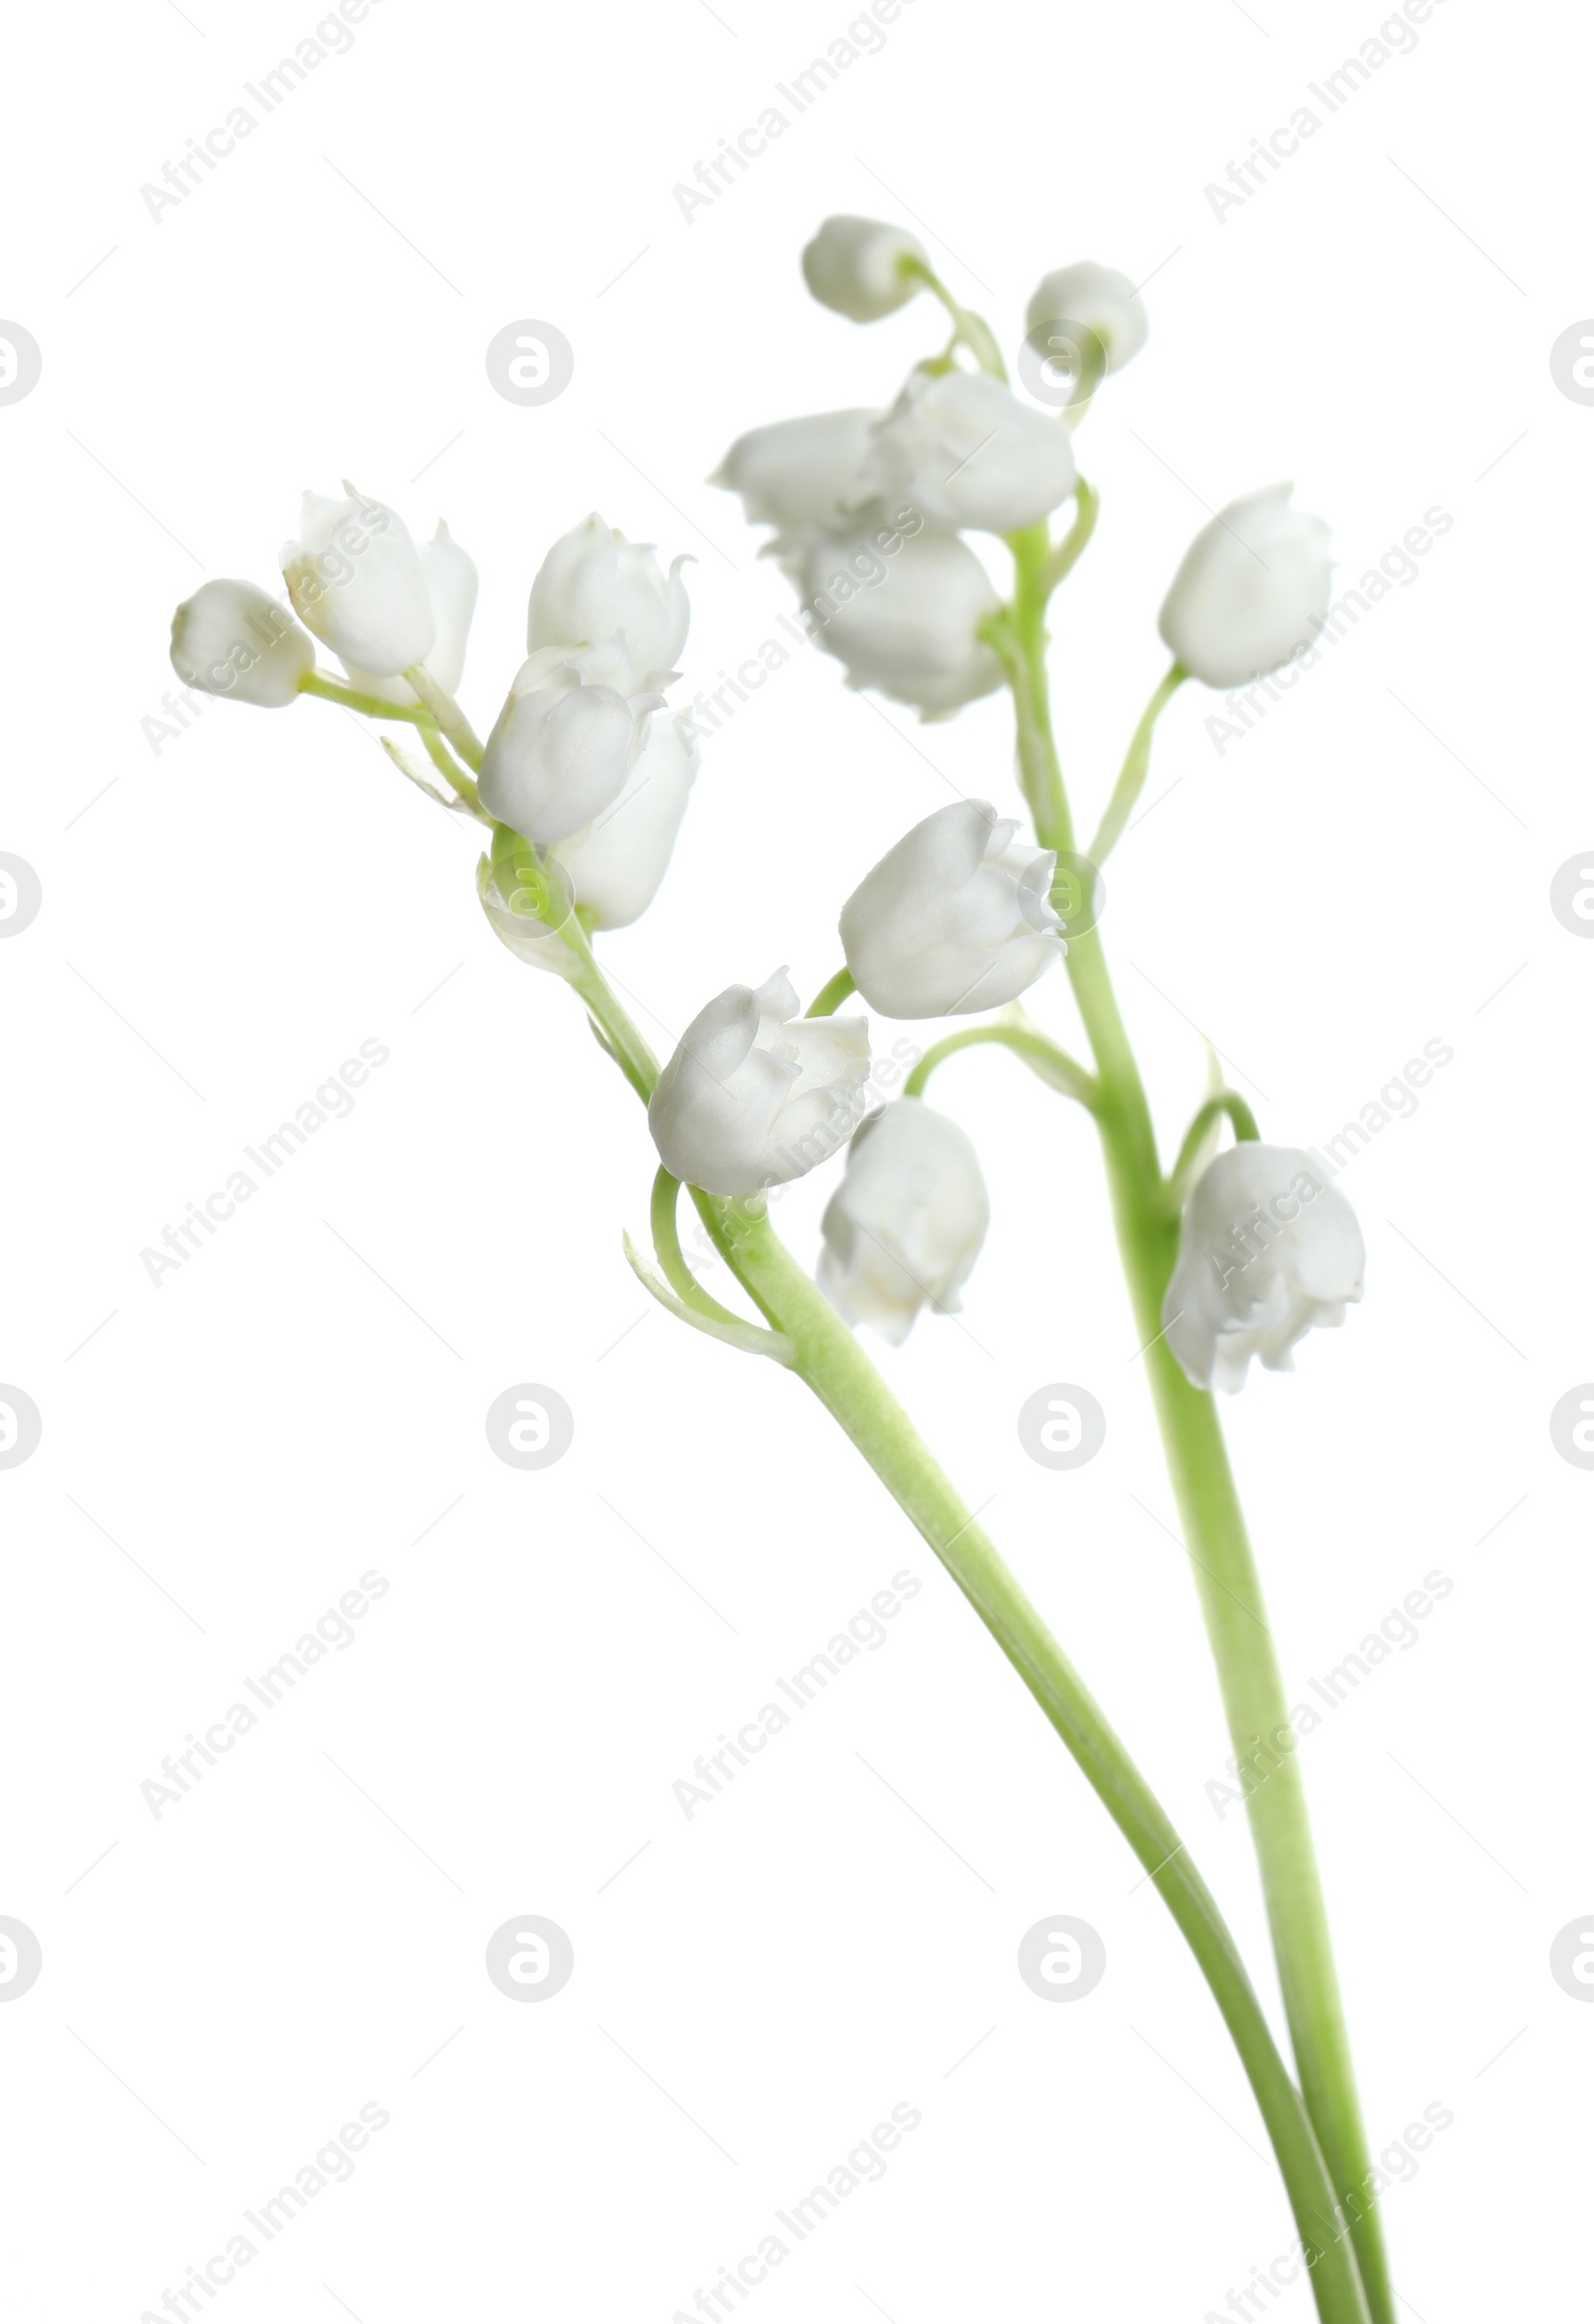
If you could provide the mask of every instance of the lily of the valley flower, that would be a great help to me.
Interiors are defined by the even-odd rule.
[[[873,869],[843,907],[839,925],[847,963],[859,992],[881,1015],[914,1018],[988,1010],[1011,1000],[1033,983],[1065,951],[1061,922],[1048,904],[1056,855],[1017,842],[1018,822],[999,818],[989,803],[967,799],[938,810],[911,830]]]
[[[1002,667],[993,649],[977,634],[982,623],[999,611],[1000,601],[978,556],[955,534],[925,529],[903,536],[888,565],[875,548],[876,527],[865,525],[841,536],[812,532],[796,570],[816,643],[845,663],[850,686],[873,688],[932,715],[944,715],[1002,683]]]
[[[436,637],[436,620],[421,558],[404,524],[390,507],[361,494],[346,481],[343,501],[308,492],[303,496],[302,539],[285,544],[280,560],[293,606],[309,630],[350,665],[377,676],[392,676],[426,659]]]
[[[1032,334],[1050,323],[1063,322],[1086,326],[1100,342],[1107,374],[1118,371],[1140,351],[1149,335],[1146,309],[1130,279],[1116,270],[1091,262],[1080,262],[1047,274],[1034,292],[1027,311],[1026,328]]]
[[[871,496],[859,480],[875,423],[883,415],[867,407],[801,416],[754,429],[735,439],[710,482],[740,495],[746,522],[773,524],[784,535],[813,524],[842,530],[852,512]]]
[[[1164,1328],[1169,1346],[1193,1385],[1233,1393],[1243,1386],[1253,1354],[1271,1371],[1293,1370],[1292,1349],[1311,1327],[1343,1324],[1346,1305],[1361,1299],[1366,1250],[1354,1211],[1303,1152],[1246,1141],[1218,1155],[1198,1178],[1187,1205],[1177,1263],[1163,1305]]]
[[[689,1025],[657,1084],[649,1109],[650,1127],[665,1169],[688,1184],[722,1196],[744,1195],[800,1176],[843,1147],[857,1125],[870,1064],[866,1018],[799,1018],[798,997],[783,968],[757,989],[734,984],[708,1004]]]
[[[904,306],[924,285],[914,267],[928,267],[928,254],[916,238],[895,226],[847,214],[828,217],[801,255],[806,284],[817,301],[857,322],[876,321]]]
[[[439,521],[433,538],[419,546],[418,557],[433,616],[434,638],[424,659],[428,674],[450,695],[457,692],[462,675],[469,631],[477,599],[478,575],[472,559],[451,537],[446,524]],[[395,703],[413,704],[416,698],[410,686],[400,677],[371,671],[345,655],[345,667],[352,686]]]
[[[487,741],[478,783],[481,803],[496,818],[539,845],[550,845],[578,834],[618,798],[646,742],[649,713],[663,702],[658,692],[630,694],[630,657],[619,644],[578,648],[545,647],[525,660]]]
[[[688,630],[690,610],[679,572],[687,557],[676,558],[665,577],[653,546],[632,543],[594,514],[553,544],[532,585],[528,616],[527,650],[621,643],[631,663],[628,692],[656,690],[670,681]]]
[[[698,767],[698,753],[683,731],[685,716],[653,718],[647,741],[618,796],[585,831],[553,852],[570,877],[576,901],[590,910],[597,928],[617,928],[631,924],[648,908],[664,879]]]
[[[876,432],[863,473],[876,490],[909,503],[934,525],[1009,533],[1039,522],[1075,489],[1076,473],[1071,436],[1055,415],[1023,403],[999,381],[986,375],[952,371],[934,377],[917,373]]]
[[[235,580],[209,581],[177,608],[172,624],[170,659],[183,685],[265,707],[281,707],[294,700],[316,660],[312,638],[268,594],[251,583]]]
[[[850,1147],[844,1179],[826,1207],[822,1224],[824,1245],[817,1276],[820,1287],[849,1324],[868,1323],[892,1345],[902,1344],[925,1303],[945,1314],[959,1311],[959,1291],[977,1257],[989,1223],[989,1202],[974,1148],[962,1129],[916,1098],[897,1099],[861,1126]]]
[[[1261,678],[1293,658],[1318,634],[1328,610],[1331,585],[1328,524],[1288,505],[1293,486],[1286,481],[1233,501],[1196,535],[1176,575],[1159,617],[1162,638],[1185,668],[1206,685],[1225,689]]]

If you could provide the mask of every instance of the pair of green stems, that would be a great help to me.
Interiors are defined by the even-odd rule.
[[[773,1232],[762,1196],[728,1200],[688,1189],[711,1242],[766,1322],[758,1327],[721,1306],[693,1276],[678,1242],[678,1182],[660,1171],[651,1214],[663,1283],[631,1255],[651,1289],[686,1321],[793,1370],[839,1422],[978,1614],[1130,1844],[1193,1951],[1239,2053],[1280,2168],[1323,2324],[1395,2324],[1392,2294],[1298,1764],[1288,1752],[1247,1800],[1299,2083],[1290,2075],[1234,1940],[1189,1850],[1089,1689],[848,1327]],[[1226,1111],[1240,1136],[1257,1135],[1244,1102],[1226,1092],[1199,1112],[1173,1171],[1164,1176],[1144,1086],[1114,994],[1097,928],[1070,934],[1065,962],[1095,1062],[1091,1073],[1038,1032],[999,1022],[953,1035],[926,1053],[906,1087],[916,1095],[940,1060],[978,1039],[1003,1041],[1091,1113],[1102,1144],[1118,1238],[1178,1506],[1238,1757],[1289,1728],[1289,1709],[1213,1399],[1187,1381],[1163,1338],[1162,1303],[1179,1248],[1181,1191],[1210,1122]],[[405,672],[419,702],[400,709],[314,674],[305,689],[374,715],[410,721],[461,805],[491,828],[495,883],[512,911],[541,918],[572,955],[564,965],[607,1050],[645,1103],[659,1078],[659,1063],[600,968],[582,917],[562,904],[535,848],[485,814],[466,768],[479,769],[482,748],[457,704],[421,668]],[[1040,845],[1071,856],[1075,837],[1050,723],[1046,602],[1087,542],[1098,503],[1082,483],[1072,532],[1054,549],[1046,525],[1013,537],[1015,595],[990,628],[1016,702],[1019,774]],[[1098,862],[1127,823],[1146,776],[1154,718],[1184,674],[1176,665],[1148,704],[1094,848]],[[852,986],[844,970],[814,1003],[815,1013],[833,1008]]]

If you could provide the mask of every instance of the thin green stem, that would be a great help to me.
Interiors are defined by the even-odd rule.
[[[397,720],[422,725],[429,719],[430,713],[420,701],[410,705],[392,702],[382,697],[366,693],[335,680],[319,669],[312,669],[299,680],[299,691],[331,701],[374,718]]]
[[[1093,537],[1100,509],[1100,495],[1082,477],[1077,480],[1075,514],[1070,530],[1050,553],[1041,570],[1040,581],[1046,596],[1050,596],[1076,565]]]
[[[484,754],[483,746],[454,698],[434,681],[422,665],[417,665],[404,670],[403,675],[425,709],[448,738],[473,773],[480,770]]]
[[[1225,1117],[1230,1120],[1237,1142],[1259,1141],[1259,1129],[1250,1107],[1235,1091],[1223,1090],[1207,1100],[1193,1119],[1168,1179],[1170,1198],[1176,1212],[1182,1209],[1191,1173],[1208,1133],[1216,1122]]]
[[[965,1049],[982,1044],[1000,1044],[1018,1054],[1043,1080],[1093,1110],[1099,1093],[1095,1078],[1055,1043],[1035,1029],[998,1021],[977,1025],[945,1037],[926,1050],[904,1084],[904,1096],[922,1097],[930,1076],[945,1059]]]
[[[1333,2191],[1312,2128],[1222,1917],[1182,1840],[1093,1697],[989,1539],[972,1517],[852,1334],[764,1221],[749,1218],[725,1240],[728,1261],[774,1326],[792,1343],[789,1362],[842,1425],[961,1590],[1068,1748],[1155,1884],[1196,1956],[1239,2053],[1280,2165],[1298,2231],[1314,2257],[1312,2276],[1323,2324],[1369,2324],[1355,2261],[1336,2226]]]
[[[477,787],[447,748],[428,711],[418,723],[419,736],[433,764],[449,783],[456,794],[479,820],[490,823],[492,819],[480,805]]]
[[[1142,792],[1149,769],[1154,728],[1162,710],[1190,673],[1176,660],[1155,689],[1138,723],[1103,818],[1087,855],[1099,869],[1127,826]]]
[[[722,1323],[743,1327],[745,1322],[712,1297],[698,1281],[684,1255],[679,1239],[677,1211],[682,1182],[662,1165],[655,1178],[650,1209],[650,1223],[655,1249],[666,1280],[681,1300],[701,1314]]]
[[[1015,591],[1011,606],[993,619],[984,632],[1001,660],[1013,697],[1017,724],[1019,781],[1041,844],[1065,855],[1073,852],[1072,820],[1051,726],[1046,674],[1046,605],[1050,593],[1045,575],[1053,554],[1048,525],[1043,523],[1006,537],[1015,567]]]
[[[1289,1734],[1288,1705],[1213,1400],[1188,1383],[1163,1338],[1162,1303],[1178,1250],[1179,1221],[1167,1198],[1147,1097],[1111,983],[1098,927],[1069,941],[1066,965],[1097,1061],[1101,1092],[1096,1109],[1119,1240],[1173,1481],[1237,1757],[1253,1755],[1258,1738]],[[1396,2324],[1380,2218],[1370,2193],[1372,2174],[1298,1761],[1283,1742],[1274,1742],[1278,1771],[1249,1795],[1248,1808],[1301,2087],[1333,2184],[1374,2324]],[[1026,653],[1014,689],[1025,792],[1043,803],[1036,830],[1043,846],[1069,847],[1071,830],[1052,738],[1044,660]],[[1043,643],[1043,631],[1024,595],[1035,586],[1021,564],[1013,633]]]
[[[923,281],[941,304],[953,323],[955,338],[963,343],[984,371],[1005,383],[1008,376],[998,344],[983,318],[960,305],[947,287],[927,263],[908,259],[903,266],[904,275]]]
[[[832,1015],[839,1006],[856,992],[857,988],[850,969],[843,966],[823,987],[806,1012],[808,1018],[819,1018]]]

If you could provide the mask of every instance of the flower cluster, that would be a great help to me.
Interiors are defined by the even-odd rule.
[[[687,634],[689,611],[678,558],[665,576],[652,548],[631,543],[594,514],[554,545],[533,582],[527,619],[527,652],[480,757],[479,802],[486,815],[553,854],[575,904],[600,928],[624,927],[641,915],[660,889],[698,766],[685,721],[666,712],[664,697]],[[346,485],[343,501],[306,493],[299,538],[281,551],[288,606],[247,581],[210,581],[176,610],[170,656],[185,684],[266,707],[285,707],[305,690],[402,709],[453,696],[461,680],[477,589],[475,565],[440,522],[431,541],[417,546],[398,512]],[[490,878],[481,891],[491,923],[522,956],[552,967],[565,964],[535,919],[520,927]],[[316,666],[316,640],[338,656],[346,686]]]
[[[286,603],[243,581],[209,582],[176,612],[171,656],[185,683],[273,708],[311,691],[414,726],[458,806],[494,829],[477,887],[490,925],[516,956],[580,984],[592,931],[630,925],[660,890],[697,771],[688,725],[666,707],[690,622],[682,571],[590,516],[553,545],[530,587],[525,657],[482,744],[456,705],[477,590],[476,569],[443,524],[419,546],[395,510],[346,484],[342,500],[306,494],[299,538],[282,550]],[[825,1213],[820,1281],[842,1313],[900,1340],[924,1305],[950,1310],[985,1235],[989,1203],[969,1139],[913,1093],[870,1116],[868,1019],[824,1013],[852,990],[886,1019],[986,1016],[1018,1000],[1068,948],[1053,897],[1058,855],[984,800],[963,798],[924,818],[857,884],[838,916],[845,967],[806,1017],[784,967],[756,987],[732,983],[696,1015],[651,1092],[650,1124],[665,1172],[710,1196],[746,1200],[804,1174],[851,1143],[845,1177]],[[803,253],[803,273],[816,299],[855,322],[873,322],[930,292],[952,317],[950,346],[917,366],[888,409],[854,407],[773,422],[733,442],[718,471],[813,610],[817,637],[849,678],[943,718],[1010,677],[1018,626],[971,537],[1005,541],[1017,560],[1051,561],[1050,518],[1070,499],[1087,534],[1091,500],[1078,475],[1072,432],[1095,390],[1145,345],[1148,318],[1134,285],[1112,269],[1081,263],[1046,274],[1028,305],[1029,349],[1079,366],[1079,388],[1063,411],[1020,399],[985,326],[956,306],[914,237],[873,220],[832,217]],[[1360,1291],[1361,1242],[1340,1196],[1298,1200],[1240,1264],[1208,1269],[1223,1204],[1250,1199],[1301,1158],[1252,1143],[1213,1161],[1189,1194],[1183,1252],[1167,1297],[1168,1343],[1200,1386],[1237,1387],[1253,1352],[1275,1368],[1311,1322],[1335,1322]],[[1307,644],[1329,601],[1326,527],[1292,509],[1283,484],[1235,501],[1197,535],[1166,595],[1159,627],[1175,662],[1159,700],[1190,675],[1224,689],[1275,667]],[[1010,1037],[1044,1078],[1091,1103],[1092,1079],[1047,1041],[1002,1021],[989,1037]],[[1144,749],[1116,822],[1111,809],[1097,851],[1116,837],[1144,768]],[[317,667],[317,641],[338,657],[342,675]]]

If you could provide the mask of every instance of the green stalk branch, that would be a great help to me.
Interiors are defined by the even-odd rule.
[[[922,1098],[930,1077],[946,1058],[976,1045],[995,1044],[1005,1046],[1021,1057],[1041,1079],[1093,1111],[1099,1090],[1094,1077],[1037,1029],[998,1020],[947,1035],[925,1052],[905,1082],[903,1095]]]
[[[418,726],[419,737],[433,764],[449,783],[458,797],[479,820],[490,824],[493,820],[480,805],[477,786],[448,749],[428,711]]]
[[[313,669],[300,678],[298,691],[334,702],[368,716],[424,725],[431,714],[422,703],[400,704],[359,690],[337,681],[319,669]]]
[[[473,773],[479,772],[484,754],[483,746],[454,698],[433,680],[423,666],[417,665],[404,670],[402,674],[417,696],[425,711],[448,738]]]
[[[984,371],[1005,383],[1008,375],[997,341],[983,318],[959,304],[946,286],[929,265],[916,259],[906,259],[902,266],[903,275],[923,282],[942,305],[954,325],[954,343],[960,339]]]
[[[667,1283],[684,1303],[712,1321],[741,1327],[746,1322],[713,1298],[696,1279],[681,1247],[678,1229],[678,1202],[682,1182],[662,1166],[656,1175],[650,1209],[650,1223],[655,1249]]]
[[[1207,1135],[1215,1123],[1226,1117],[1232,1126],[1236,1140],[1243,1143],[1259,1141],[1259,1129],[1249,1105],[1235,1092],[1223,1089],[1202,1105],[1191,1123],[1168,1180],[1171,1201],[1176,1212],[1182,1211],[1194,1169]]]
[[[838,1007],[856,992],[857,988],[850,969],[843,966],[823,987],[805,1013],[808,1018],[819,1018],[833,1015]]]
[[[1127,826],[1144,787],[1149,768],[1154,729],[1162,710],[1189,674],[1176,659],[1152,695],[1134,733],[1120,773],[1099,828],[1088,852],[1089,860],[1100,868]]]
[[[1047,598],[1068,575],[1083,554],[1093,535],[1100,509],[1100,495],[1081,477],[1076,484],[1076,513],[1069,531],[1055,549],[1051,550],[1041,570],[1041,585]]]
[[[1258,1737],[1288,1732],[1288,1705],[1213,1399],[1188,1382],[1163,1338],[1162,1301],[1178,1252],[1179,1220],[1167,1197],[1147,1097],[1112,986],[1098,927],[1069,940],[1066,965],[1097,1062],[1100,1090],[1096,1111],[1122,1254],[1168,1459],[1236,1754],[1250,1755]],[[1248,1810],[1302,2092],[1325,2159],[1374,2324],[1397,2324],[1380,2219],[1369,2193],[1371,2167],[1297,1757],[1279,1745],[1280,1766],[1249,1795]],[[1042,846],[1070,849],[1071,827],[1051,730],[1037,557],[1015,549],[1018,577],[1011,629],[1021,650],[1012,675],[1025,794],[1040,804],[1035,827]],[[1136,732],[1148,739],[1155,714],[1184,673],[1174,666]]]

